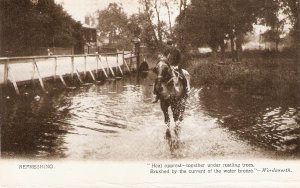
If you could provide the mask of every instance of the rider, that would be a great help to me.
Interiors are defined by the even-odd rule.
[[[172,39],[168,39],[167,42],[167,44],[163,53],[164,58],[162,59],[165,59],[175,71],[177,70],[181,77],[183,81],[183,85],[185,89],[186,92],[187,90],[187,81],[182,71],[182,65],[181,60],[182,56],[180,50],[173,44],[173,40]],[[155,88],[156,83],[155,81],[154,88],[154,93],[156,96],[154,101],[152,102],[154,103],[158,102],[159,98],[159,96]]]

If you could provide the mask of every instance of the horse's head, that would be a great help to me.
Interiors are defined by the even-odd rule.
[[[166,86],[168,83],[172,78],[172,71],[169,65],[166,61],[162,60],[160,60],[157,64],[155,68],[154,67],[154,71],[157,75],[157,78],[156,91],[162,95],[166,92]]]
[[[157,75],[157,78],[159,82],[167,81],[172,77],[171,70],[171,69],[168,63],[162,60],[160,61],[159,61],[154,69],[154,71]]]

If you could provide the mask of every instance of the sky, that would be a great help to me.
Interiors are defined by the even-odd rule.
[[[141,7],[138,2],[138,0],[55,0],[55,2],[61,4],[64,8],[75,20],[80,21],[84,24],[84,18],[87,14],[91,14],[98,10],[102,10],[108,7],[108,4],[114,2],[121,4],[125,13],[129,15],[140,12],[139,11],[139,7],[140,9]],[[172,11],[171,21],[173,26],[175,19],[178,14],[178,12],[174,6],[171,11]],[[161,15],[161,19],[168,23],[168,18],[166,9],[162,8]]]
[[[86,15],[90,13],[90,14],[93,13],[98,10],[102,10],[106,8],[107,7],[109,3],[114,2],[122,4],[124,11],[128,14],[138,13],[138,6],[139,8],[138,0],[55,0],[57,4],[58,3],[62,3],[62,4],[64,8],[75,20],[83,22]]]
[[[75,20],[80,21],[84,24],[84,17],[89,14],[91,14],[98,10],[102,10],[108,7],[108,4],[114,2],[121,4],[125,12],[129,15],[136,13],[138,13],[141,8],[141,7],[138,2],[138,0],[55,0],[57,4],[58,3],[62,3],[62,4],[64,8]],[[267,28],[263,26],[255,25],[254,28],[255,34],[264,33],[267,29]],[[171,19],[172,25],[174,24],[176,16],[178,15],[178,11],[174,6],[171,11],[172,11],[172,15]],[[168,18],[166,10],[165,11],[162,7],[161,15],[161,19],[168,23]],[[153,21],[156,22],[155,18]]]
[[[138,0],[55,0],[55,2],[61,4],[64,8],[75,20],[80,21],[83,25],[84,21],[84,17],[89,14],[93,14],[95,11],[100,10],[107,8],[109,3],[113,3],[114,2],[119,4],[122,5],[124,12],[128,14],[129,15],[136,13],[138,13],[140,8],[142,8],[140,4],[139,6]],[[254,30],[252,33],[258,39],[259,34],[260,34],[268,30],[268,27],[267,27],[260,25],[254,25]],[[179,5],[176,5],[171,7],[171,19],[172,25],[174,25],[175,19],[179,13],[177,9]],[[161,20],[166,21],[164,22],[168,23],[168,17],[166,8],[162,7],[161,10],[160,14]],[[285,29],[286,34],[289,31],[290,27],[288,24]],[[155,17],[153,20],[156,25],[156,21]]]

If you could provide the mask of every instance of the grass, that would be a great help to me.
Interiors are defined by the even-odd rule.
[[[193,84],[205,86],[215,86],[225,88],[229,88],[252,93],[264,95],[269,94],[279,96],[297,92],[298,87],[300,83],[299,74],[300,69],[297,66],[296,59],[282,58],[271,58],[273,57],[263,58],[246,58],[239,62],[231,62],[228,58],[221,64],[214,60],[209,58],[193,58],[187,61],[187,69],[192,76]]]

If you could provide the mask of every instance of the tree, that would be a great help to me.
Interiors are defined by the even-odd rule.
[[[218,48],[222,44],[224,44],[224,40],[226,36],[226,34],[228,23],[225,19],[220,19],[221,17],[223,18],[225,13],[224,8],[224,2],[216,0],[192,0],[190,5],[181,13],[185,15],[181,15],[177,18],[178,26],[177,31],[184,40],[189,43],[193,46],[197,47],[206,45],[210,46],[215,54]]]
[[[290,34],[293,38],[294,44],[295,47],[299,49],[300,47],[300,42],[299,37],[300,39],[299,29],[300,25],[299,14],[299,8],[300,4],[299,0],[282,0],[282,5],[284,13],[288,15],[291,21],[292,26],[293,26],[291,31]]]
[[[246,33],[253,30],[253,24],[257,22],[258,18],[262,15],[266,2],[273,2],[273,0],[267,0],[263,1],[259,0],[230,0],[226,1],[218,0],[191,0],[191,4],[187,5],[183,12],[177,17],[177,30],[183,39],[196,47],[206,45],[210,46],[215,54],[218,48],[220,47],[223,55],[225,51],[225,45],[224,40],[229,39],[231,40],[232,52],[234,58],[239,61],[241,57],[242,45]]]
[[[131,33],[134,33],[134,29],[136,28],[140,28],[140,34],[139,36],[141,40],[141,42],[145,44],[149,51],[153,52],[155,51],[157,46],[158,46],[157,41],[157,40],[152,23],[152,22],[149,21],[147,13],[144,12],[140,12],[142,13],[134,14],[129,18],[129,23],[128,27],[131,31]]]
[[[170,34],[172,37],[172,29],[171,16],[171,12],[169,4],[171,2],[166,0],[163,2],[164,7],[165,6],[166,7],[168,16],[169,28]]]
[[[157,28],[153,22],[152,19],[154,16],[153,4],[153,0],[139,0],[139,3],[142,5],[144,13],[143,14],[144,19],[145,17],[145,21],[147,25],[146,29],[149,31],[150,37],[153,37],[154,43],[155,43],[153,47],[155,47],[159,46],[159,42],[158,38],[156,34],[156,28]]]
[[[173,1],[159,0],[139,0],[139,2],[142,6],[144,11],[143,13],[146,19],[143,21],[146,21],[148,25],[148,28],[151,33],[150,34],[153,38],[155,42],[155,46],[158,50],[159,49],[163,47],[163,39],[171,35],[171,29],[172,31],[171,24],[170,12],[170,8],[169,4]],[[161,12],[162,12],[164,7],[165,7],[168,14],[169,20],[169,29],[167,26],[166,22],[161,19]],[[156,20],[157,24],[154,23],[154,20]],[[167,31],[169,30],[170,32]]]
[[[186,49],[186,45],[185,45],[184,41],[186,37],[185,26],[184,22],[186,21],[186,16],[187,4],[188,6],[187,0],[179,0],[179,5],[178,10],[179,8],[179,14],[176,19],[176,21],[174,25],[174,33],[173,31],[174,36],[177,40],[178,41],[178,45],[182,52],[185,53]]]
[[[116,3],[110,3],[106,9],[104,10],[98,11],[98,25],[97,27],[100,32],[100,40],[104,41],[102,40],[108,39],[108,42],[110,46],[116,47],[123,48],[129,45],[130,45],[130,40],[128,40],[128,28],[127,23],[128,25],[128,19],[126,14],[123,10],[121,6],[120,6]]]
[[[79,26],[77,22],[70,17],[63,9],[61,5],[55,4],[54,0],[41,0],[37,1],[27,0],[3,0],[0,2],[1,22],[1,43],[2,41],[1,55],[35,55],[36,50],[42,47],[48,47],[52,46],[61,47],[71,47],[80,45],[83,39],[80,36],[81,25]]]
[[[28,39],[29,33],[29,29],[28,25],[29,25],[33,16],[34,16],[32,12],[33,8],[34,8],[30,1],[5,0],[0,2],[1,23],[1,30],[2,28],[1,37],[1,43],[2,48],[1,55],[12,55],[16,53],[20,53],[25,46],[26,43],[31,41]],[[29,45],[30,48],[30,42]]]

